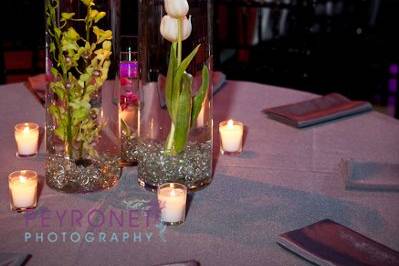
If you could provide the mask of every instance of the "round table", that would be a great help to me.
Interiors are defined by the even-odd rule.
[[[136,168],[125,168],[119,184],[109,191],[87,194],[66,194],[53,191],[44,185],[39,198],[39,206],[35,211],[36,216],[26,216],[10,211],[7,177],[10,172],[20,169],[32,169],[38,171],[43,181],[45,157],[43,144],[39,156],[29,159],[16,159],[13,126],[20,121],[32,121],[44,125],[44,110],[22,83],[0,86],[0,139],[1,153],[0,218],[1,236],[0,251],[7,252],[28,253],[32,255],[27,265],[152,265],[180,261],[195,260],[204,265],[308,265],[306,261],[282,248],[275,242],[279,234],[302,227],[326,218],[334,220],[394,249],[399,250],[399,193],[393,192],[349,190],[345,188],[342,165],[345,160],[351,159],[355,160],[399,163],[399,121],[375,111],[303,129],[294,128],[270,119],[260,111],[266,108],[313,98],[313,94],[289,89],[241,81],[229,81],[214,97],[215,148],[219,145],[217,126],[220,121],[230,118],[242,121],[247,126],[243,153],[237,157],[217,155],[213,184],[191,196],[186,222],[180,226],[166,228],[154,223],[146,224],[144,205],[155,201],[155,194],[145,191],[138,187]],[[114,219],[123,215],[123,225]]]

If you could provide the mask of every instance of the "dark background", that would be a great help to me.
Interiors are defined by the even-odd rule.
[[[301,0],[214,0],[214,68],[224,72],[228,79],[246,80],[281,86],[323,94],[330,92],[339,92],[354,99],[362,99],[370,101],[384,112],[394,115],[398,99],[397,81],[399,58],[399,29],[399,1],[395,0]],[[44,0],[1,0],[0,83],[23,81],[29,76],[44,72]],[[137,35],[137,1],[121,0],[121,34]]]

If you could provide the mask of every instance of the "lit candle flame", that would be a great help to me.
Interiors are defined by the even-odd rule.
[[[229,128],[233,128],[234,122],[231,118],[229,121],[228,119],[227,126]]]
[[[175,197],[176,196],[176,192],[173,188],[173,190],[171,190],[170,195],[171,197]]]
[[[25,176],[20,175],[19,178],[20,183],[26,183],[27,179]]]
[[[29,126],[25,126],[23,130],[23,134],[29,134],[30,130]]]

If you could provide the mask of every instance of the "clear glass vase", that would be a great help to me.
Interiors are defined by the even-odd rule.
[[[164,1],[154,0],[140,0],[139,5],[140,20],[139,27],[139,65],[141,82],[140,87],[140,108],[138,134],[136,149],[138,157],[138,180],[140,185],[153,189],[163,183],[170,182],[177,182],[184,183],[190,190],[199,189],[209,184],[212,180],[212,159],[213,137],[212,102],[212,51],[211,47],[212,39],[211,19],[212,13],[211,0],[190,0],[187,18],[191,16],[192,29],[191,33],[187,39],[181,42],[181,60],[179,63],[179,52],[171,48],[172,42],[164,39],[160,32],[161,19],[166,13],[164,6]],[[177,82],[178,94],[170,93],[168,68],[172,59],[171,54],[175,54],[176,65],[180,65],[184,60],[197,46],[198,49],[183,75],[188,83],[184,84]],[[175,44],[178,50],[179,44]],[[202,92],[203,98],[199,97]]]
[[[113,75],[115,53],[118,41],[119,0],[46,0],[46,27],[47,59],[46,68],[49,81],[46,93],[46,144],[48,155],[46,166],[46,182],[53,189],[65,192],[90,192],[110,188],[116,184],[120,175],[119,159],[120,145],[118,138],[118,107],[112,103],[112,82],[106,79]]]
[[[121,142],[121,164],[124,166],[132,166],[137,164],[137,158],[136,147],[138,126],[139,104],[139,72],[138,67],[137,36],[131,36],[125,35],[121,37],[119,66],[116,85],[118,93],[119,111],[120,134]]]

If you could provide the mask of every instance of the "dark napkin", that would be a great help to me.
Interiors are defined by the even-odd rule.
[[[310,261],[319,265],[383,265],[387,266],[399,265],[399,252],[393,250],[384,245],[373,240],[329,219],[325,219],[311,225],[292,231],[280,235],[277,242],[284,247]]]
[[[269,117],[292,126],[300,128],[309,126],[335,119],[347,116],[372,110],[372,107],[370,103],[362,101],[352,101],[341,95],[336,93],[332,93],[327,95],[309,100],[291,104],[270,108],[263,110]]]
[[[346,188],[351,189],[359,189],[389,191],[399,191],[399,164],[373,162],[361,161],[350,160],[346,162],[344,175]]]
[[[25,265],[25,264],[30,257],[30,255],[29,254],[11,253],[0,253],[0,266],[18,266]]]
[[[37,100],[43,105],[45,104],[45,94],[46,88],[48,81],[46,75],[47,74],[39,74],[34,76],[28,77],[28,81],[26,84],[27,88],[31,91]]]
[[[178,262],[164,264],[156,265],[154,266],[198,266],[200,265],[197,261],[191,260],[190,261]]]

